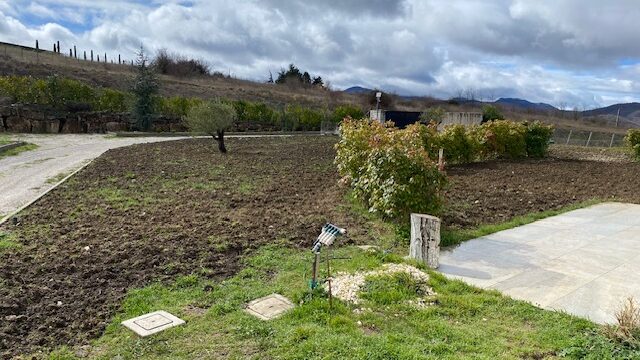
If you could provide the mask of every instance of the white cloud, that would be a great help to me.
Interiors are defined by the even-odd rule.
[[[639,99],[640,66],[619,64],[640,60],[640,29],[636,25],[640,10],[636,0],[601,1],[597,0],[568,0],[549,2],[518,0],[475,1],[471,0],[393,0],[314,1],[251,0],[239,2],[218,1],[156,1],[146,4],[116,0],[70,0],[0,1],[0,40],[31,44],[37,38],[43,44],[59,40],[64,42],[63,49],[76,44],[81,48],[131,57],[141,43],[151,51],[162,48],[203,59],[219,70],[245,78],[264,80],[271,69],[274,73],[291,62],[314,74],[320,74],[338,87],[357,85],[386,88],[400,93],[417,95],[428,94],[444,97],[453,96],[460,89],[472,88],[485,97],[513,96],[552,103],[567,102],[578,106],[600,102],[604,105],[621,100]],[[86,25],[86,30],[73,33],[58,24],[62,21]],[[26,26],[26,16],[41,18],[41,26]]]

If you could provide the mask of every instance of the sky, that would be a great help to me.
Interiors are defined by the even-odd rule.
[[[115,0],[0,0],[0,41],[34,46],[36,38],[43,48],[52,48],[53,41],[60,41],[63,50],[76,45],[79,51],[90,50],[131,59],[142,44],[151,56],[159,49],[204,60],[215,70],[241,78],[262,81],[292,63],[313,76],[320,75],[336,90],[358,85],[399,94],[445,98],[468,94],[485,101],[505,97],[516,97],[566,108],[588,109],[623,102],[640,101],[640,0],[287,0],[211,0],[207,1]]]

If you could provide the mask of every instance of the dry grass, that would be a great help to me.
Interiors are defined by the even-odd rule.
[[[610,339],[618,341],[622,343],[630,344],[640,346],[640,307],[633,297],[627,297],[622,303],[619,310],[615,314],[617,324],[605,327],[605,333]]]

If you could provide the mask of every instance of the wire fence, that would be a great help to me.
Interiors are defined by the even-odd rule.
[[[624,134],[605,132],[599,132],[570,129],[556,129],[553,136],[554,143],[561,145],[569,145],[591,147],[619,147],[624,146]]]
[[[64,51],[57,52],[7,43],[0,42],[0,55],[11,58],[34,64],[43,64],[56,65],[77,66],[85,68],[89,67],[99,67],[115,69],[130,69],[134,63],[132,59],[126,59],[119,54],[114,56],[106,53],[98,53],[91,50],[78,50],[75,46]]]

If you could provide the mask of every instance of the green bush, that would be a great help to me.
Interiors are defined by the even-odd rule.
[[[103,111],[119,113],[127,112],[133,103],[133,99],[129,93],[107,88],[100,91],[97,100],[96,98],[95,109],[99,111]]]
[[[420,122],[427,124],[433,123],[440,124],[443,120],[446,113],[445,109],[439,106],[429,108],[424,112],[420,116]]]
[[[367,204],[369,211],[393,219],[404,219],[412,212],[418,212],[438,214],[442,205],[442,192],[446,183],[446,176],[439,171],[436,164],[430,158],[424,146],[424,127],[417,124],[402,130],[366,120],[345,119],[341,126],[341,139],[336,146],[337,152],[336,163],[344,181],[351,185],[356,196]]]
[[[482,108],[483,119],[482,120],[483,124],[485,122],[496,120],[504,120],[504,117],[500,110],[495,106],[491,105],[484,105]]]
[[[368,157],[374,145],[382,146],[376,142],[387,139],[385,126],[377,122],[372,122],[367,119],[344,119],[340,127],[341,137],[339,141],[336,145],[336,157],[335,162],[343,181],[357,190],[360,179],[366,170]],[[356,191],[356,196],[360,195]]]
[[[337,124],[341,122],[345,118],[349,117],[353,119],[361,119],[365,116],[363,111],[359,107],[352,105],[342,105],[335,108],[332,114],[330,119],[332,123]]]
[[[67,78],[63,78],[56,76],[49,76],[46,81],[45,96],[47,104],[55,108],[61,109],[76,104],[83,104],[90,105],[95,103],[96,95],[94,89],[87,85],[75,80]]]
[[[627,134],[625,138],[625,142],[636,158],[636,159],[640,160],[640,130],[638,129],[630,129]]]
[[[482,155],[486,158],[498,157],[499,158],[509,158],[513,159],[526,157],[527,153],[526,137],[527,131],[525,124],[502,120],[496,120],[490,121],[482,125],[480,129],[481,142],[482,146]]]
[[[173,96],[175,97],[161,98],[160,100],[159,109],[160,113],[164,115],[178,118],[182,118],[186,117],[190,110],[194,107],[201,104],[203,100],[199,98],[190,98],[179,96]]]
[[[527,124],[527,128],[525,140],[527,156],[534,158],[542,158],[546,156],[550,142],[554,129],[552,125],[545,125],[537,121]]]
[[[319,130],[322,122],[326,115],[321,111],[297,105],[288,105],[285,109],[286,119],[292,127],[289,130],[305,130],[303,131]]]
[[[10,97],[12,102],[30,104],[48,105],[57,109],[63,109],[71,105],[82,104],[90,105],[96,102],[96,95],[93,88],[78,81],[66,78],[61,78],[57,76],[51,76],[45,79],[36,79],[29,76],[9,76],[0,78],[0,94]]]
[[[479,158],[479,154],[481,147],[480,141],[475,128],[469,128],[462,125],[449,125],[444,128],[435,138],[436,145],[444,150],[444,154],[448,162],[459,163],[469,163]]]

